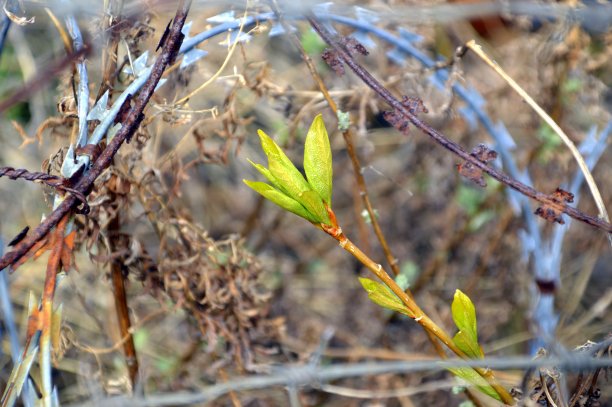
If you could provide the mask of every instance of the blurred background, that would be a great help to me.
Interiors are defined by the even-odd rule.
[[[313,118],[322,112],[330,136],[334,163],[334,210],[346,236],[389,271],[389,266],[363,206],[346,145],[335,118],[286,32],[275,35],[279,25],[266,19],[240,28],[239,18],[271,11],[265,2],[194,2],[187,21],[192,21],[189,37],[232,22],[238,24],[197,44],[207,54],[185,67],[174,66],[147,108],[145,123],[128,145],[124,145],[88,199],[93,212],[76,216],[77,240],[74,264],[59,284],[55,302],[63,306],[61,337],[53,379],[63,403],[78,403],[131,392],[116,320],[109,274],[112,261],[120,261],[127,280],[127,293],[140,369],[139,389],[150,394],[199,389],[250,373],[269,372],[270,366],[306,363],[314,352],[326,366],[341,362],[421,359],[436,356],[424,333],[413,321],[372,304],[357,279],[369,273],[318,228],[260,198],[241,181],[262,179],[246,160],[267,164],[255,132],[261,128],[301,164],[305,134]],[[611,251],[605,233],[565,217],[566,226],[554,225],[533,216],[537,203],[525,203],[489,177],[485,189],[461,177],[456,168],[460,160],[412,127],[406,136],[389,126],[382,116],[388,106],[350,72],[338,77],[319,57],[326,46],[290,4],[279,3],[340,109],[350,113],[354,144],[377,219],[401,270],[399,280],[413,291],[418,302],[436,322],[453,334],[450,306],[456,288],[469,295],[477,309],[479,338],[487,356],[533,355],[541,344],[554,354],[608,337],[611,324],[609,308],[612,299]],[[536,189],[547,194],[573,181],[579,172],[574,157],[561,140],[502,78],[471,52],[457,58],[455,49],[473,38],[561,126],[587,159],[594,156],[592,174],[606,204],[610,210],[612,169],[607,134],[611,132],[612,80],[612,5],[605,1],[484,2],[476,1],[342,1],[316,7],[338,34],[357,37],[371,53],[356,59],[397,96],[419,96],[429,111],[419,117],[469,151],[482,142],[501,153],[495,164],[507,172],[511,166]],[[152,56],[176,5],[158,2],[110,1],[89,6],[31,2],[14,13],[35,22],[10,25],[0,58],[0,92],[4,100],[65,54],[65,45],[51,14],[61,21],[73,14],[92,49],[87,58],[92,106],[100,95],[105,57],[116,56],[117,67],[110,77],[111,103],[134,79],[123,69],[146,51]],[[4,111],[0,121],[0,165],[37,171],[57,168],[78,127],[71,65],[57,75],[50,75],[41,88]],[[33,229],[50,210],[49,191],[38,184],[0,179],[0,235],[5,245],[27,225]],[[458,405],[467,399],[447,388],[382,399],[348,397],[321,390],[305,389],[297,395],[302,406]],[[21,347],[24,341],[29,296],[42,294],[47,253],[5,277]],[[343,387],[381,391],[420,386],[451,377],[445,372],[367,376],[338,381]],[[289,405],[286,392],[280,387],[219,397],[215,405]],[[3,313],[0,382],[3,388],[12,367],[9,323]],[[594,216],[599,212],[586,185],[572,191],[579,209]],[[524,371],[500,373],[506,387],[520,387]],[[612,401],[610,384],[600,377],[601,406]],[[535,281],[554,282],[554,292],[542,293]],[[542,295],[554,298],[548,310],[540,307]],[[570,395],[577,377],[566,376]]]

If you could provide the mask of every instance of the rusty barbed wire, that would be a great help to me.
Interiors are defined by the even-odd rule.
[[[70,186],[70,180],[60,176],[49,174],[45,172],[32,172],[25,169],[16,169],[12,167],[0,167],[0,177],[7,177],[12,180],[21,179],[34,182],[39,182],[55,189],[55,190],[74,195],[77,200],[81,202],[82,206],[77,209],[79,214],[88,214],[90,209],[85,196],[82,192]]]

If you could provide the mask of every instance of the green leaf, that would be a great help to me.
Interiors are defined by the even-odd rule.
[[[458,348],[465,353],[468,357],[476,359],[484,357],[484,354],[479,344],[467,335],[463,331],[459,331],[453,338],[453,341]]]
[[[502,402],[502,399],[492,386],[490,386],[486,380],[475,370],[469,367],[464,367],[462,368],[449,368],[448,370],[458,377],[475,386],[478,390],[487,395],[501,402]]]
[[[308,29],[300,35],[302,45],[304,49],[308,55],[320,55],[327,46],[327,44],[322,40],[318,34],[311,29]]]
[[[304,177],[275,142],[261,130],[257,130],[260,138],[263,149],[268,158],[268,168],[271,174],[276,180],[282,189],[292,198],[299,201],[300,194],[305,191],[312,189]]]
[[[477,324],[475,308],[469,297],[459,290],[456,290],[451,308],[453,319],[459,331],[453,339],[456,345],[465,353],[470,357],[475,358],[481,358],[484,356],[481,348],[478,343]]]
[[[367,278],[358,278],[363,287],[366,291],[371,301],[382,307],[413,317],[413,315],[393,292],[383,284]]]
[[[312,122],[305,141],[304,162],[304,168],[308,181],[311,186],[321,197],[326,204],[331,207],[332,187],[332,178],[333,174],[332,167],[332,157],[329,139],[321,114],[318,114]]]
[[[259,164],[252,162],[254,161],[248,160],[273,186],[282,192],[286,192],[287,191],[283,191],[283,189],[276,179],[267,168],[260,164]]]
[[[299,202],[312,214],[316,217],[319,223],[323,223],[329,225],[331,222],[329,215],[325,207],[321,198],[316,192],[312,190],[308,190],[301,193],[299,197]]]
[[[284,209],[293,213],[313,223],[319,223],[319,221],[298,202],[270,185],[262,182],[256,182],[245,180],[243,180],[244,183],[254,190],[262,195],[266,198]]]

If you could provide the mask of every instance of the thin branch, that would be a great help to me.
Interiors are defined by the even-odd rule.
[[[51,253],[47,265],[44,287],[41,302],[41,335],[39,340],[40,352],[40,365],[42,388],[42,401],[44,406],[51,405],[51,398],[53,394],[53,389],[51,375],[51,363],[53,316],[54,310],[53,303],[56,286],[57,275],[61,270],[61,263],[62,253],[64,249],[64,232],[70,216],[66,215],[59,222],[51,237]]]
[[[118,20],[119,22],[124,1],[116,2],[108,2],[104,20],[104,29],[102,30],[105,34],[105,45],[102,51],[102,81],[95,100],[99,100],[106,91],[112,89],[112,82],[117,66],[117,56],[119,40],[121,38]]]
[[[513,189],[537,201],[546,206],[560,211],[575,219],[608,232],[612,234],[612,225],[604,220],[588,215],[572,207],[559,202],[527,185],[526,185],[487,165],[465,151],[462,147],[421,120],[397,99],[364,68],[356,62],[353,58],[321,24],[312,16],[307,19],[321,37],[333,50],[341,61],[351,68],[356,75],[390,105],[394,111],[433,139],[439,144],[472,165]]]
[[[127,267],[124,263],[122,258],[114,258],[111,262],[111,276],[116,313],[119,326],[120,335],[127,338],[123,344],[125,360],[128,370],[131,386],[134,391],[138,382],[138,377],[139,365],[133,336],[131,332],[132,327],[127,300],[125,281],[127,277]],[[121,220],[120,219],[121,211],[117,211],[116,214],[110,222],[108,227],[109,231],[111,253],[115,253],[119,249]],[[118,197],[113,192],[111,195],[111,201],[115,201]]]

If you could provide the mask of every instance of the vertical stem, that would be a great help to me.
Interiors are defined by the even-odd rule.
[[[394,275],[399,275],[400,271],[397,258],[393,254],[383,233],[370,200],[364,178],[361,172],[361,165],[356,153],[352,139],[352,133],[349,129],[342,133],[347,147],[347,151],[352,162],[354,173],[361,198],[364,206],[369,214],[372,226],[384,252],[387,261]]]
[[[137,384],[139,365],[134,342],[131,330],[131,324],[125,286],[125,272],[127,271],[120,257],[111,259],[111,276],[114,296],[115,308],[120,331],[120,335],[123,340],[123,346],[126,363],[133,391]],[[117,211],[116,215],[109,224],[110,247],[111,253],[115,253],[123,248],[118,246],[120,227],[120,211]],[[116,195],[112,193],[112,199],[116,201]]]
[[[59,222],[52,233],[50,242],[51,250],[50,256],[48,260],[43,291],[41,308],[42,330],[40,340],[40,358],[42,402],[42,406],[50,406],[52,394],[51,369],[51,336],[53,316],[53,301],[56,287],[57,275],[60,271],[60,266],[64,241],[64,233],[70,214],[66,214]]]

